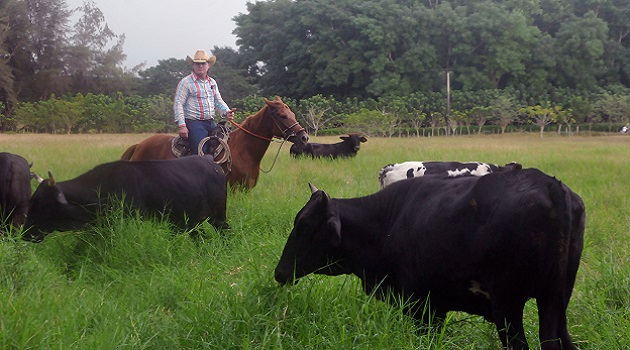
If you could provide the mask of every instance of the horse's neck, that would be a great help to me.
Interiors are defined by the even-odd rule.
[[[244,155],[243,156],[247,155],[253,159],[261,160],[269,146],[271,140],[273,136],[273,125],[264,123],[264,111],[261,112],[249,117],[242,123],[240,128],[238,128],[231,132],[228,144],[233,154],[236,153]]]

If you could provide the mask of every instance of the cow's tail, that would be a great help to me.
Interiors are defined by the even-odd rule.
[[[583,202],[578,196],[559,180],[554,179],[550,182],[549,190],[556,214],[558,233],[558,247],[557,268],[558,287],[555,291],[557,300],[555,313],[557,332],[552,338],[559,339],[565,348],[574,349],[568,331],[566,319],[566,312],[574,285],[582,252],[585,215]]]
[[[553,203],[558,232],[558,239],[559,247],[558,262],[562,271],[568,272],[571,258],[572,223],[571,200],[571,194],[563,183],[555,178],[550,181],[549,188],[549,192]],[[565,272],[561,278],[567,278],[566,273]]]
[[[121,155],[121,160],[131,160],[132,157],[135,152],[136,148],[137,148],[138,144],[136,144],[131,146],[123,153],[122,157]]]
[[[564,184],[559,181],[554,179],[554,184],[550,186],[550,191],[557,215],[558,225],[560,236],[563,246],[564,257],[563,263],[566,273],[565,290],[567,301],[570,298],[579,265],[583,247],[585,219],[585,209],[582,199]]]

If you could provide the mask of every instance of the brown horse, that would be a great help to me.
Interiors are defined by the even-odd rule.
[[[291,109],[277,96],[275,100],[265,100],[266,105],[255,114],[246,118],[244,122],[231,132],[227,142],[231,156],[231,169],[227,163],[221,164],[230,186],[248,189],[255,187],[259,174],[261,161],[270,143],[274,137],[305,145],[310,137],[297,121],[295,115]],[[121,159],[134,161],[141,160],[164,159],[176,159],[171,147],[174,136],[159,134],[150,137],[137,144],[132,146],[124,152]],[[220,154],[216,157],[220,158],[224,155]]]

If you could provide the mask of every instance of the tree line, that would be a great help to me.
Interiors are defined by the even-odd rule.
[[[335,134],[360,131],[369,136],[422,136],[493,133],[504,133],[509,130],[516,131],[539,131],[542,138],[547,125],[554,125],[561,132],[571,134],[595,131],[616,132],[624,125],[629,125],[630,89],[620,93],[608,91],[593,96],[592,101],[573,94],[571,90],[557,91],[553,99],[534,105],[520,103],[513,91],[491,89],[475,91],[454,91],[449,119],[444,114],[447,96],[441,91],[430,94],[415,93],[405,96],[388,96],[375,99],[347,98],[339,101],[332,96],[326,97],[320,94],[299,100],[283,96],[283,100],[295,112],[299,121],[311,135],[326,134]],[[67,133],[84,133],[175,132],[176,128],[173,122],[172,99],[162,94],[145,97],[137,95],[126,96],[120,93],[114,96],[87,93],[54,97],[44,100],[21,103],[11,116],[3,114],[0,103],[0,117],[20,130],[26,132]],[[248,116],[257,112],[263,104],[262,97],[253,95],[233,100],[231,106],[238,108],[234,119],[240,123]],[[554,101],[569,101],[562,105]]]
[[[235,17],[238,50],[214,46],[213,52],[219,59],[210,74],[218,81],[224,99],[243,113],[254,112],[263,105],[260,96],[282,96],[294,109],[303,122],[315,133],[333,128],[360,128],[372,134],[419,134],[420,129],[456,133],[495,124],[502,132],[511,125],[544,127],[551,124],[577,129],[603,123],[612,131],[618,125],[630,122],[627,112],[630,81],[630,6],[615,0],[480,0],[425,0],[347,0],[274,0],[248,3],[246,12]],[[68,9],[65,0],[4,0],[0,6],[0,131],[67,132],[107,132],[170,131],[172,97],[177,82],[191,71],[183,59],[165,58],[153,67],[124,68],[124,34],[115,34],[94,2],[89,0],[77,9]]]

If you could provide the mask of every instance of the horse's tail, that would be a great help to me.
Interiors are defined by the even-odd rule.
[[[121,157],[121,160],[131,160],[132,156],[133,156],[138,145],[139,144],[135,144],[135,145],[130,146],[123,154]]]

